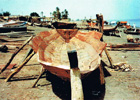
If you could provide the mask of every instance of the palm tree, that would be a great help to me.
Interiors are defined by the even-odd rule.
[[[59,12],[59,7],[56,7],[56,11]]]
[[[59,7],[56,7],[57,16],[57,20],[58,18],[60,21],[61,17],[61,13],[58,11],[60,10]]]
[[[66,18],[65,17],[65,15],[63,11],[61,13],[62,19]]]
[[[65,8],[64,13],[65,11],[65,19],[68,19],[68,12]]]
[[[56,11],[53,11],[53,16],[55,20],[56,18]]]
[[[43,18],[43,12],[42,10],[41,15]]]
[[[50,17],[52,17],[52,12],[50,12]]]

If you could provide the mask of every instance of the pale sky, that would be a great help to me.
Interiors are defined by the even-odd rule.
[[[7,11],[11,13],[13,15],[30,15],[31,12],[37,12],[40,16],[42,11],[44,16],[48,17],[50,16],[50,12],[52,12],[58,7],[60,8],[60,12],[64,11],[66,8],[69,14],[69,18],[74,19],[83,19],[86,17],[87,19],[91,17],[92,18],[96,18],[96,14],[98,14],[102,13],[104,17],[105,20],[114,19],[140,19],[140,0],[0,0],[0,14],[3,10],[3,12]]]

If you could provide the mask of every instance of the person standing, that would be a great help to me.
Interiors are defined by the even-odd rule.
[[[136,32],[136,27],[135,23],[133,24],[134,32]]]

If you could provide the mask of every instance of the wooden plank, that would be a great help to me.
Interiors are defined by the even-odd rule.
[[[11,35],[24,35],[28,33],[27,31],[21,31],[19,32],[10,32],[4,33],[0,33],[0,36]]]
[[[101,33],[103,33],[103,27],[104,27],[103,15],[101,15],[100,16],[98,14],[96,16],[97,17],[97,22],[98,22],[99,30]],[[113,68],[113,63],[111,58],[106,48],[105,48],[105,53],[109,61],[109,62],[112,68]],[[101,41],[103,41],[103,36],[101,37]],[[103,76],[100,76],[100,77],[103,77]],[[101,68],[99,68],[100,70]],[[100,71],[101,72],[101,70]],[[99,67],[100,67],[100,66]]]
[[[21,41],[25,41],[25,39],[11,39],[8,38],[4,39],[0,39],[1,42],[14,42]],[[15,38],[14,36],[13,38]]]
[[[71,82],[71,96],[72,100],[84,100],[83,91],[82,83],[81,81],[81,77],[80,70],[78,68],[74,68],[70,70]]]
[[[70,63],[70,68],[71,66],[70,71],[71,85],[71,99],[74,100],[84,100],[83,90],[82,85],[81,79],[81,75],[80,71],[78,67],[78,61],[77,54],[76,50],[71,50],[73,51],[68,51],[68,55]]]
[[[107,50],[112,51],[140,51],[140,47],[136,47],[138,48],[107,48]]]
[[[134,43],[136,44],[132,43],[134,44],[112,44],[111,43],[110,48],[129,48],[140,47],[140,43]]]
[[[100,32],[103,34],[104,23],[103,19],[103,15],[100,15],[99,17],[98,13],[96,16],[98,24],[99,29],[99,33]],[[100,84],[103,85],[105,83],[103,70],[102,67],[102,65],[99,65],[100,77]],[[105,52],[108,59],[110,63],[111,67],[113,67],[112,60],[106,48],[105,47]],[[100,40],[103,41],[103,35],[102,36]]]
[[[21,61],[21,64],[33,51],[34,50],[30,47],[29,47],[27,52],[24,57]]]
[[[20,48],[13,53],[10,59],[3,69],[0,71],[0,74],[8,67],[14,58],[18,53],[18,52],[22,50],[22,48],[28,44],[31,40],[33,37],[32,35]]]
[[[9,69],[10,69],[14,67],[15,66],[17,65],[15,64],[11,64],[6,68]],[[0,65],[0,69],[1,69],[6,65]]]
[[[12,42],[14,43],[9,42],[7,43],[2,43],[2,45],[24,45],[22,43]]]
[[[102,66],[102,62],[99,66],[100,74],[100,81],[101,85],[105,84],[104,74]]]
[[[36,52],[32,52],[25,60],[25,61],[14,70],[5,80],[6,82],[10,80],[13,76],[19,72],[28,61],[32,58],[35,53]]]
[[[111,66],[112,69],[113,67],[113,62],[110,55],[109,54],[106,48],[105,47],[105,52],[109,61],[109,62]]]
[[[33,85],[32,88],[35,88],[36,85],[39,80],[44,73],[45,73],[46,69],[42,67],[41,70],[41,72],[37,79]]]

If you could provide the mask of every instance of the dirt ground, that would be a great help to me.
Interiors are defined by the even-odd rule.
[[[82,80],[84,94],[85,100],[140,100],[140,51],[109,51],[109,53],[113,61],[113,63],[126,62],[132,66],[133,70],[129,72],[127,72],[115,71],[115,70],[108,67],[104,65],[105,83],[104,85],[100,85],[99,75],[99,71],[98,69],[89,75],[86,79]],[[66,81],[64,81],[48,72],[45,73],[39,81],[36,87],[37,88],[31,88],[34,83],[41,70],[41,66],[37,61],[37,55],[35,55],[21,70],[21,71],[14,76],[9,83],[4,81],[7,76],[13,71],[9,68],[0,75],[0,100],[69,100],[70,98],[70,83]],[[113,36],[109,35],[109,36],[104,35],[104,41],[109,44],[110,43],[118,44],[127,43],[126,36],[127,35],[123,33],[123,29],[119,29],[121,33],[117,33],[118,36]],[[23,48],[25,49],[20,51],[14,59],[11,64],[17,64],[16,67],[20,64],[29,48],[29,44]],[[0,53],[0,65],[5,65],[8,61],[15,50],[8,50],[10,51],[5,53],[1,52]],[[41,31],[51,30],[50,29],[39,27],[33,27],[29,26],[28,29],[33,29],[35,34],[39,33]],[[1,40],[0,44],[4,44],[5,43],[10,45],[21,46],[22,42],[24,41],[12,42],[2,42]],[[103,51],[102,59],[109,67],[109,63],[106,56],[104,52]],[[0,36],[0,38],[11,40],[16,38],[9,38],[5,36]],[[30,37],[26,37],[22,37],[17,39],[27,39]],[[139,37],[140,39],[140,36],[136,35],[133,37]]]

